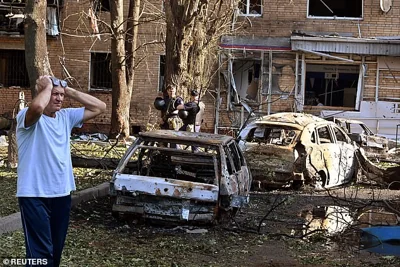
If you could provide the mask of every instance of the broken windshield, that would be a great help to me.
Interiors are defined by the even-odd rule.
[[[292,128],[284,127],[276,127],[260,126],[254,128],[250,130],[247,136],[246,141],[250,142],[254,142],[267,144],[271,144],[283,146],[287,146],[292,144],[296,139],[300,131]]]
[[[212,184],[217,183],[216,174],[218,170],[216,154],[217,155],[218,147],[208,146],[198,146],[192,147],[188,145],[154,141],[143,141],[136,144],[136,148],[129,154],[129,160],[122,171],[125,174],[131,174],[144,176],[170,178],[181,180]]]

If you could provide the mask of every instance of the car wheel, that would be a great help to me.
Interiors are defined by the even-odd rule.
[[[304,184],[302,180],[294,180],[291,185],[291,188],[294,190],[300,190],[302,188],[303,184]]]
[[[118,221],[120,218],[120,213],[116,211],[112,211],[112,213],[111,213],[113,218],[117,219]]]
[[[220,209],[219,212],[217,219],[218,224],[226,224],[230,223],[235,216],[239,210],[239,208],[234,207],[228,210]]]

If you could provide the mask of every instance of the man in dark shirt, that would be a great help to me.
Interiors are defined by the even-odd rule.
[[[176,108],[184,103],[182,98],[176,96],[176,89],[173,85],[169,85],[166,90],[168,95],[164,98],[165,102],[165,107],[161,111],[161,120],[160,128],[162,129],[179,130],[182,126],[182,121],[180,117],[179,119],[178,113],[178,109]]]
[[[199,94],[197,90],[191,90],[190,94],[191,96],[190,101],[184,104],[177,105],[177,109],[187,111],[187,112],[186,116],[181,117],[183,122],[183,126],[178,130],[183,131],[187,131],[194,132],[195,125],[196,115],[200,110],[198,103],[198,100]]]

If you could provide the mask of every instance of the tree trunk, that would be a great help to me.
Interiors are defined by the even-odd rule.
[[[46,33],[46,15],[47,1],[43,1],[27,0],[25,10],[25,27],[24,31],[25,41],[25,54],[26,66],[29,78],[32,97],[36,96],[35,84],[38,77],[42,75],[52,75],[52,73],[48,57]]]
[[[220,37],[224,35],[229,35],[232,31],[233,19],[239,0],[230,0],[226,1],[222,0],[209,1],[195,0],[191,1],[179,0],[165,1],[166,31],[166,40],[165,44],[166,50],[165,86],[172,84],[178,86],[177,94],[187,100],[189,89],[194,89],[201,90],[203,95],[211,82],[217,60],[216,56]]]
[[[140,10],[140,6],[141,0],[130,0],[127,26],[127,30],[125,42],[126,50],[127,56],[126,54],[127,68],[127,85],[131,93],[133,91],[134,71],[136,61],[135,58],[136,58],[137,40],[139,24]]]
[[[47,1],[43,1],[27,0],[25,8],[25,23],[24,27],[25,43],[25,56],[26,66],[29,78],[32,98],[36,96],[36,92],[35,88],[36,80],[40,75],[52,74],[48,57],[47,51],[46,28],[46,13]],[[16,167],[18,162],[17,155],[16,132],[16,122],[14,119],[12,126],[8,135],[9,139],[8,156],[8,161],[9,167]]]
[[[132,88],[127,87],[125,48],[124,33],[123,0],[110,0],[110,8],[112,36],[111,45],[112,76],[112,106],[111,127],[109,137],[112,138],[124,139],[129,137],[129,113]]]

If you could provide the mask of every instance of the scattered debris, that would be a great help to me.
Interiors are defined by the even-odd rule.
[[[8,143],[5,136],[0,135],[0,146],[8,146]]]
[[[108,136],[102,133],[94,133],[92,134],[76,134],[71,137],[71,140],[78,141],[78,140],[85,141],[106,141],[108,140]]]

